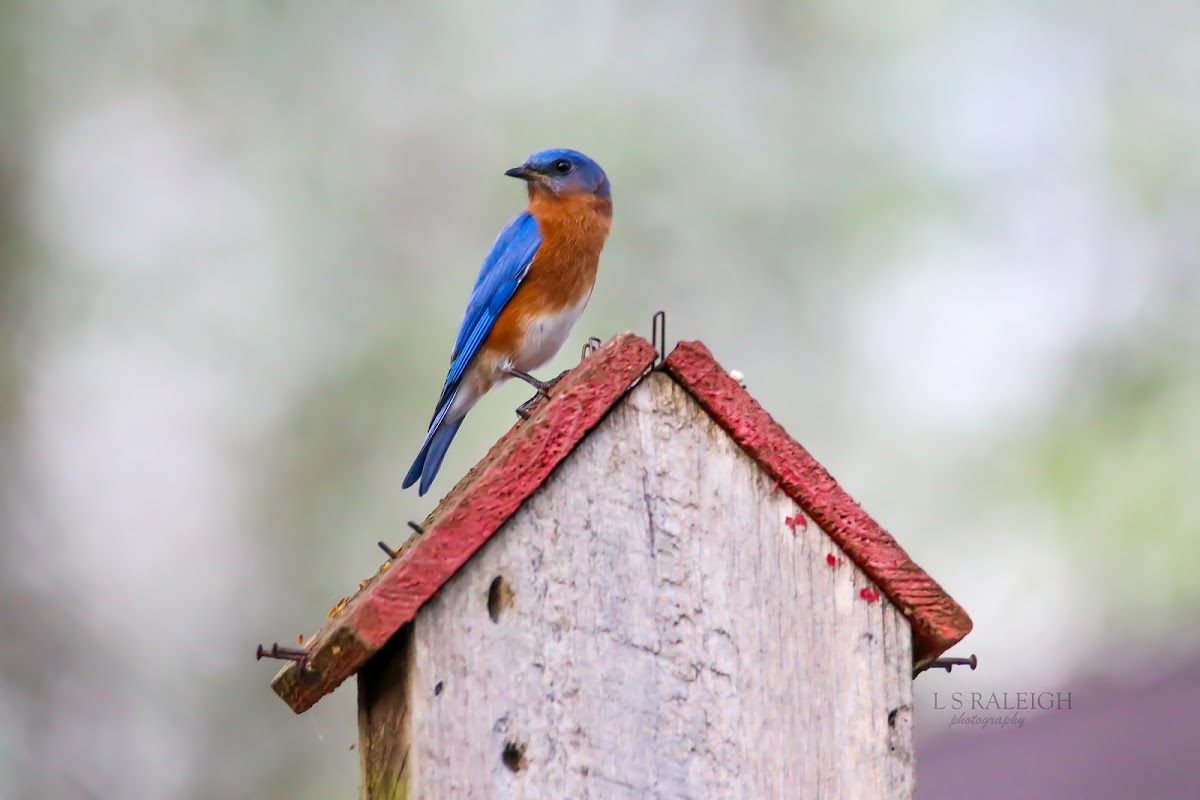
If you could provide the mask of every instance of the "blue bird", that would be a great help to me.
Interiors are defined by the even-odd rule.
[[[514,376],[525,381],[545,395],[552,386],[528,374],[551,360],[562,347],[589,300],[596,279],[599,258],[611,226],[612,210],[610,183],[603,169],[586,155],[571,149],[549,149],[532,154],[521,166],[506,170],[505,175],[526,181],[529,200],[527,208],[502,230],[484,261],[470,297],[453,348],[450,367],[427,434],[402,486],[406,488],[419,481],[419,495],[424,495],[435,478],[450,445],[467,413],[490,388]]]

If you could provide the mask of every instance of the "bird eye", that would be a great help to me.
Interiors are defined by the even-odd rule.
[[[566,159],[559,159],[554,162],[552,166],[557,173],[565,175],[571,171],[572,165],[570,161]]]

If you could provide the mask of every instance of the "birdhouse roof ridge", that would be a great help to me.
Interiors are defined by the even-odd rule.
[[[422,525],[423,534],[411,537],[355,595],[338,603],[324,627],[308,641],[306,662],[287,664],[273,679],[273,688],[296,713],[302,713],[352,675],[402,627],[413,620],[419,610],[516,511],[542,485],[558,465],[655,366],[656,350],[644,338],[627,332],[616,336],[586,357],[556,385],[550,400],[541,400],[528,420],[516,423],[439,503]],[[733,376],[726,372],[702,343],[682,341],[658,367],[689,393],[712,418],[834,542],[911,622],[914,668],[923,667],[971,631],[969,616],[837,483],[822,466],[769,415]]]

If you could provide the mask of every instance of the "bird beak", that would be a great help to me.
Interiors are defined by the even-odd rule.
[[[521,179],[530,182],[541,179],[541,175],[535,171],[528,165],[521,166],[512,168],[503,173],[507,176]]]

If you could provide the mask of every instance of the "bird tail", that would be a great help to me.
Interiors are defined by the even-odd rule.
[[[403,482],[402,488],[408,488],[420,479],[419,495],[423,496],[436,477],[448,449],[463,421],[463,417],[451,422],[439,419],[431,429]]]

